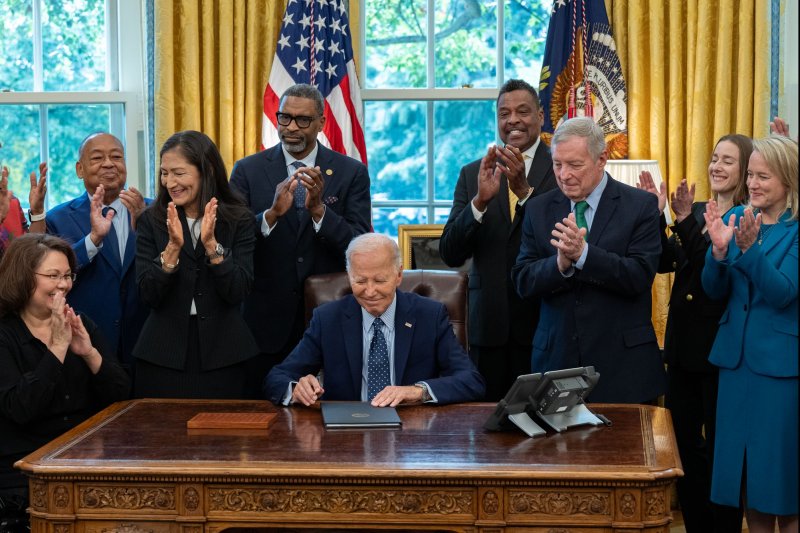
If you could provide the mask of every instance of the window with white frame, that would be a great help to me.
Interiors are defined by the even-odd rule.
[[[449,212],[460,167],[484,155],[489,144],[496,141],[496,99],[499,87],[508,79],[521,78],[537,87],[549,20],[550,0],[361,0],[364,57],[361,69],[362,95],[365,105],[365,134],[368,151],[375,231],[397,236],[397,225],[407,223],[445,223]]]
[[[95,131],[109,131],[121,139],[127,148],[128,184],[147,191],[141,132],[144,128],[141,0],[4,0],[0,6],[0,162],[10,170],[9,187],[26,207],[28,201],[29,173],[37,169],[39,161],[47,161],[49,168],[48,192],[45,205],[48,209],[83,192],[83,185],[74,172],[78,148],[82,138]]]

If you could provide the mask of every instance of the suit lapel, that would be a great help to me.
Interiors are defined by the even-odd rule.
[[[122,272],[127,272],[133,263],[135,255],[135,234],[132,227],[128,232],[125,248],[125,255],[122,264]],[[130,213],[126,212],[126,223],[130,225]]]
[[[344,337],[346,356],[350,371],[349,374],[354,393],[354,397],[361,398],[361,383],[363,367],[363,335],[362,316],[361,309],[354,297],[350,296],[342,314],[341,321],[341,326]]]
[[[540,187],[546,175],[551,171],[552,165],[552,161],[547,154],[548,149],[541,141],[534,155],[531,166],[527,176],[528,183],[533,187],[535,191]]]
[[[396,295],[397,301],[394,326],[395,330],[394,355],[395,385],[399,385],[403,383],[404,371],[406,369],[411,347],[416,320],[413,311],[413,306],[410,302],[408,296],[397,290]]]
[[[90,201],[87,194],[83,194],[78,198],[73,201],[70,205],[71,208],[70,217],[75,225],[80,229],[81,234],[88,236],[91,231],[90,212]]]
[[[608,175],[608,181],[599,202],[598,207],[593,219],[587,242],[594,245],[597,244],[605,228],[612,218],[618,207],[620,195],[618,183]]]
[[[499,190],[496,198],[503,218],[508,224],[512,224],[510,213],[510,205],[509,192],[510,188],[506,177],[502,174]],[[515,221],[519,217],[515,217]]]
[[[765,236],[763,231],[759,232],[762,238],[761,248],[764,255],[766,255],[786,236],[790,233],[789,228],[789,223],[788,219],[790,215],[784,214],[780,221],[774,226],[769,229]],[[758,246],[758,239],[754,245]]]

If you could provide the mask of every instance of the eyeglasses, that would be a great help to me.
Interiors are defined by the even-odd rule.
[[[61,280],[66,281],[73,282],[76,280],[77,274],[71,272],[63,275],[55,273],[41,273],[35,272],[36,275],[42,276],[48,278],[53,282],[57,282]]]
[[[276,116],[278,124],[282,126],[289,126],[293,119],[298,127],[299,128],[304,129],[309,127],[312,121],[320,117],[299,116],[283,113],[277,112]]]

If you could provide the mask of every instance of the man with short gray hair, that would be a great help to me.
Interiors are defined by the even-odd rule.
[[[533,340],[532,372],[541,372],[565,368],[593,365],[602,377],[589,398],[594,402],[643,403],[655,401],[666,389],[666,377],[651,319],[651,288],[661,252],[659,233],[659,213],[656,196],[615,181],[604,169],[608,157],[602,130],[592,119],[580,117],[567,120],[556,130],[550,145],[558,188],[527,202],[520,253],[512,272],[514,282],[521,297],[541,297],[540,320]]]
[[[304,282],[310,275],[344,271],[344,252],[351,238],[371,230],[370,180],[366,167],[359,161],[326,148],[316,139],[326,124],[323,96],[315,86],[298,84],[288,88],[281,96],[279,110],[274,118],[281,143],[242,159],[235,164],[230,179],[231,186],[240,193],[253,212],[257,235],[254,257],[254,288],[243,307],[243,314],[259,346],[260,354],[248,361],[248,374],[254,380],[246,386],[249,397],[260,397],[261,380],[271,367],[283,360],[301,338],[305,323],[304,302]]]
[[[485,391],[483,379],[456,338],[444,304],[427,298],[398,290],[402,277],[402,267],[398,245],[390,238],[382,234],[368,233],[353,239],[346,251],[348,276],[353,294],[317,308],[301,342],[282,363],[274,367],[264,382],[264,392],[273,403],[285,405],[292,403],[311,405],[319,399],[369,402],[375,406],[395,406],[400,404],[465,402],[482,399]],[[316,376],[324,369],[324,383]]]

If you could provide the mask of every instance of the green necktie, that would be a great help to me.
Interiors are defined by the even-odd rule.
[[[585,211],[589,206],[588,202],[584,201],[580,201],[575,204],[575,215],[576,223],[579,228],[585,228],[587,231],[587,237],[589,229],[585,215]]]

